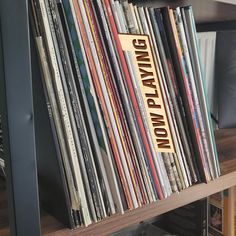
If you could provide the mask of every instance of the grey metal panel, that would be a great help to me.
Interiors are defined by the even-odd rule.
[[[11,231],[12,234],[15,235],[15,220],[14,209],[13,204],[10,204],[13,202],[12,187],[11,183],[12,181],[11,171],[11,166],[9,160],[10,150],[9,152],[8,129],[7,115],[6,104],[5,88],[4,73],[4,69],[2,48],[1,27],[0,28],[0,110],[2,126],[2,129],[4,133],[4,137],[3,141],[5,158],[6,170],[8,186],[8,203],[9,201],[8,208],[10,213],[9,216],[12,220],[10,221]]]
[[[221,128],[235,128],[236,126],[236,77],[236,31],[223,31],[217,32],[216,47],[216,54],[215,71],[217,86],[218,112],[219,126]]]
[[[29,33],[28,10],[28,0],[1,0],[0,10],[2,34],[2,39],[4,62],[6,104],[4,118],[5,116],[5,133],[8,123],[8,136],[6,137],[8,154],[7,162],[8,184],[8,191],[10,199],[10,216],[11,234],[19,236],[36,236],[40,235],[40,222],[39,211],[38,190],[34,131],[32,90],[31,71],[30,44]]]

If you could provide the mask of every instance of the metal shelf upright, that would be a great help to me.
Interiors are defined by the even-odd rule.
[[[7,182],[10,229],[11,235],[24,236],[40,236],[40,220],[36,158],[33,103],[30,41],[28,5],[28,0],[1,0],[0,5],[1,35],[2,56],[0,55],[1,60],[0,81],[0,112],[3,116],[3,126],[5,151],[7,156],[6,161]]]

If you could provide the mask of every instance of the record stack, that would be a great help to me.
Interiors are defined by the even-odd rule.
[[[173,9],[168,7],[159,9],[138,7],[124,0],[31,0],[31,16],[41,69],[44,89],[55,145],[62,162],[66,186],[70,198],[69,203],[73,223],[72,227],[91,224],[116,213],[121,213],[167,197],[173,193],[178,192],[200,181],[206,182],[216,178],[220,175],[215,143],[206,99],[193,15],[191,6]]]

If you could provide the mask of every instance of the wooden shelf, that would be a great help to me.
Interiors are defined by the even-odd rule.
[[[177,194],[172,195],[166,199],[139,208],[132,211],[127,212],[123,215],[117,214],[102,221],[94,224],[86,228],[84,227],[74,230],[70,230],[65,228],[56,220],[52,217],[46,214],[42,218],[42,233],[46,236],[71,236],[104,235],[108,235],[124,228],[138,223],[182,206],[220,191],[236,185],[236,129],[231,129],[227,130],[220,130],[216,132],[217,145],[221,164],[222,176],[215,180],[208,183],[202,183],[191,187]]]
[[[120,230],[124,228],[159,215],[187,204],[194,201],[205,197],[212,194],[230,187],[234,186],[236,182],[236,171],[231,173],[223,176],[218,179],[207,184],[199,184],[185,190],[178,194],[174,194],[166,199],[155,203],[149,204],[145,206],[126,213],[123,215],[115,215],[104,220],[98,223],[93,224],[86,228],[82,227],[76,230],[63,229],[49,233],[44,235],[51,236],[74,236],[78,235],[81,236],[94,235],[95,233],[100,236],[104,235],[108,235],[112,233]]]
[[[146,0],[144,4],[144,0],[132,0],[132,2],[143,5],[151,6],[156,7],[163,7],[168,5],[173,7],[189,5],[192,5],[195,17],[197,23],[208,23],[219,22],[232,21],[236,21],[236,5],[219,2],[212,0],[160,0],[156,1],[150,0]]]
[[[219,158],[221,170],[222,175],[226,175],[235,171],[236,171],[236,129],[226,129],[222,130],[219,130],[215,132],[216,139],[217,145],[217,149],[219,154]],[[236,184],[236,178],[235,180],[235,186]]]
[[[6,185],[4,180],[0,176],[0,235],[3,236],[8,236],[10,235],[9,230],[8,213],[7,202]]]
[[[227,130],[220,130],[216,132],[217,148],[218,148],[220,163],[221,163],[222,177],[208,183],[202,183],[191,187],[177,194],[172,195],[166,199],[139,208],[132,211],[127,212],[123,215],[118,214],[108,218],[100,222],[93,224],[86,228],[82,227],[76,230],[71,230],[66,228],[53,217],[45,213],[41,214],[41,223],[42,235],[47,236],[75,236],[77,235],[82,236],[93,235],[95,234],[100,236],[107,235],[120,230],[124,228],[138,223],[182,206],[194,201],[208,196],[212,194],[236,185],[236,129],[231,129]],[[0,179],[0,236],[10,236],[8,226],[7,207],[6,192],[3,179]]]

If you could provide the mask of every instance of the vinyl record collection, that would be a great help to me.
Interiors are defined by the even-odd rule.
[[[44,89],[55,144],[63,166],[66,186],[70,199],[71,216],[74,227],[91,224],[114,214],[124,212],[167,197],[173,193],[178,192],[198,182],[206,182],[218,177],[220,173],[215,143],[205,94],[203,73],[201,67],[194,20],[191,6],[172,9],[168,7],[159,9],[136,6],[123,0],[31,0],[31,17],[41,70]]]

